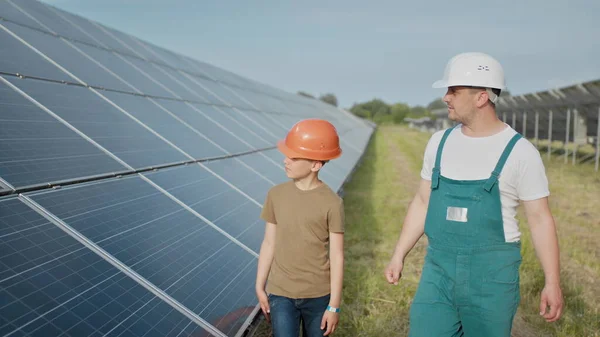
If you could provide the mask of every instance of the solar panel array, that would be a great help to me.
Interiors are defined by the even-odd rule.
[[[0,336],[240,336],[258,309],[254,288],[257,258],[265,226],[258,216],[268,188],[286,180],[282,165],[283,157],[274,146],[297,120],[314,117],[330,120],[340,132],[343,156],[325,166],[320,177],[334,189],[339,190],[361,157],[374,127],[342,110],[319,101],[291,94],[172,52],[100,24],[33,0],[0,0],[0,289]]]

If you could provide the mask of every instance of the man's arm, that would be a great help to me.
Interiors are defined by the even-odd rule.
[[[559,248],[555,224],[548,205],[548,197],[530,201],[524,201],[523,203],[532,237],[532,241],[538,258],[539,259],[545,274],[545,286],[542,292],[540,303],[540,313],[549,323],[558,320],[562,313],[563,300],[560,285],[560,267]],[[546,313],[546,309],[549,304],[551,310]]]
[[[267,221],[266,225],[264,238],[261,247],[259,255],[256,280],[255,289],[264,315],[269,319],[270,307],[269,309],[268,299],[265,290],[266,281],[268,277],[273,259],[274,255],[275,245],[276,225],[268,222]]]
[[[385,273],[387,279],[390,284],[397,285],[403,267],[403,263],[405,258],[424,233],[424,225],[429,201],[431,181],[423,179],[421,179],[419,190],[411,202],[404,220],[403,226],[392,257],[391,261],[387,267]]]

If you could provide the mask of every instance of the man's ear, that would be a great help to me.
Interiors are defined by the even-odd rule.
[[[476,104],[478,108],[481,108],[485,106],[489,102],[489,94],[484,90],[480,91],[478,91],[476,95],[477,99],[477,100]]]

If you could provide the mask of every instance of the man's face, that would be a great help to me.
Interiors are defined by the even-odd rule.
[[[301,179],[306,177],[312,172],[317,172],[322,166],[321,162],[308,159],[296,158],[289,158],[287,156],[284,160],[285,167],[285,171],[287,176],[292,179]]]
[[[461,123],[467,123],[474,118],[477,108],[478,97],[480,90],[467,87],[462,87],[457,86],[453,87],[449,87],[443,99],[443,100],[448,106],[448,119]]]

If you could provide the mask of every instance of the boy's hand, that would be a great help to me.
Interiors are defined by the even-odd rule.
[[[259,301],[261,309],[266,318],[267,322],[270,323],[270,309],[268,297],[265,291],[263,290],[257,290],[257,297]]]
[[[326,332],[322,335],[326,336],[332,333],[333,333],[337,326],[339,319],[339,314],[334,312],[329,311],[325,311],[325,312],[322,319],[321,325],[321,329],[323,329],[327,328]]]

